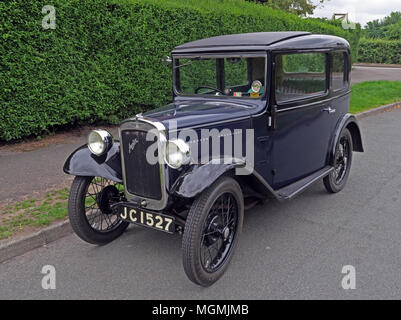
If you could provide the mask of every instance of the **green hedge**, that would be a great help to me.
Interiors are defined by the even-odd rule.
[[[223,34],[263,31],[306,30],[314,33],[333,34],[348,39],[356,53],[361,28],[350,32],[333,25],[313,19],[303,19],[253,3],[236,0],[108,0],[6,0],[0,2],[0,73],[0,140],[12,140],[42,132],[61,125],[104,121],[117,124],[119,118],[137,113],[144,109],[163,104],[171,99],[171,71],[161,63],[161,57],[169,53],[176,45],[193,40]],[[49,4],[56,8],[56,29],[43,30],[41,23],[44,16],[41,11],[43,6]]]
[[[383,40],[365,39],[361,39],[360,44],[358,60],[360,62],[372,63],[395,64],[401,64],[401,40]]]

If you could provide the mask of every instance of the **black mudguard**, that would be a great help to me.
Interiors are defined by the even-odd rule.
[[[101,156],[97,156],[91,153],[86,144],[77,149],[69,156],[64,165],[63,171],[68,174],[78,176],[91,176],[102,177],[122,184],[122,175],[120,151],[120,142],[114,142],[110,150],[105,154]]]
[[[334,157],[336,145],[339,137],[343,129],[348,128],[352,136],[353,144],[353,151],[358,152],[364,152],[361,131],[356,118],[354,115],[347,113],[337,124],[334,136],[332,140],[329,157],[329,165],[334,161]]]
[[[192,198],[196,196],[202,192],[208,187],[214,183],[218,178],[227,172],[236,168],[243,167],[245,162],[241,161],[234,161],[230,163],[224,163],[223,161],[219,161],[215,162],[214,161],[201,165],[194,165],[185,173],[179,177],[172,189],[174,194],[177,196],[185,198]]]

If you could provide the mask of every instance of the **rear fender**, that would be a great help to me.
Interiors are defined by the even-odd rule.
[[[331,144],[328,162],[331,166],[333,164],[335,151],[337,142],[340,136],[342,131],[346,128],[350,131],[352,137],[353,145],[353,151],[358,152],[364,152],[361,131],[358,124],[356,117],[353,115],[348,113],[339,121],[336,127],[334,136]]]

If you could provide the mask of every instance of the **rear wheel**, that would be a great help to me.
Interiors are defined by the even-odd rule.
[[[331,193],[336,193],[342,190],[345,186],[348,179],[351,167],[353,154],[352,153],[353,147],[352,138],[351,134],[348,129],[344,129],[341,134],[338,140],[336,147],[334,158],[334,169],[328,176],[324,178],[324,184],[327,191]]]
[[[190,280],[199,285],[204,286],[210,286],[220,278],[226,270],[232,257],[242,229],[244,208],[243,195],[240,186],[234,179],[227,177],[223,177],[218,180],[208,189],[201,194],[193,203],[187,218],[182,243],[184,269]]]
[[[129,224],[120,220],[112,211],[111,206],[114,202],[118,202],[123,193],[123,189],[122,185],[104,178],[81,176],[76,176],[73,182],[70,190],[68,206],[69,217],[71,225],[75,233],[82,239],[87,242],[100,245],[110,242],[122,234]]]

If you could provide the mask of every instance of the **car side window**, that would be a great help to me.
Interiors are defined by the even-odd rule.
[[[326,53],[303,53],[301,54],[285,54],[276,56],[276,85],[275,90],[277,103],[281,103],[296,100],[308,98],[326,92]]]
[[[346,54],[343,52],[334,52],[332,56],[331,77],[331,81],[333,90],[336,91],[340,90],[346,87],[347,85],[347,79],[345,71],[346,69],[345,65],[346,61]]]

